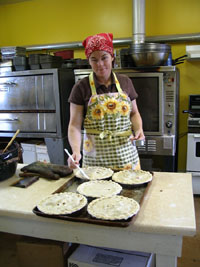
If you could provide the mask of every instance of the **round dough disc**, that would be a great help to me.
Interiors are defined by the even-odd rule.
[[[77,192],[87,197],[99,198],[100,197],[109,197],[115,195],[120,194],[122,188],[119,184],[112,181],[98,180],[93,180],[95,181],[91,181],[85,182],[81,184],[77,187]]]
[[[73,213],[80,210],[81,209],[87,205],[87,198],[82,195],[72,192],[65,192],[63,193],[56,193],[49,196],[43,199],[37,206],[38,209],[42,212],[46,214],[57,215],[65,215]]]
[[[81,169],[87,174],[90,179],[91,180],[95,180],[106,179],[112,176],[114,171],[109,168],[102,167],[96,166],[87,166],[89,167],[85,167]],[[86,179],[87,180],[78,169],[75,169],[74,172],[75,176],[82,179]]]
[[[120,171],[113,174],[112,179],[112,180],[121,184],[128,185],[140,185],[151,181],[152,179],[152,175],[150,172],[146,171],[138,170],[140,171],[128,170],[123,170],[125,171]]]
[[[113,196],[111,197],[104,197],[96,199],[89,203],[87,209],[88,213],[93,217],[98,218],[96,219],[111,220],[126,220],[139,212],[140,206],[138,202],[137,202],[133,199],[127,197],[119,196]]]

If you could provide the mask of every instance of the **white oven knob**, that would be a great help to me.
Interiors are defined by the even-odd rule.
[[[167,121],[166,124],[167,129],[168,128],[172,128],[173,123],[171,121]]]

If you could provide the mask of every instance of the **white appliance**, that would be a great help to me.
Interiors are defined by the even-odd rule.
[[[188,120],[188,125],[187,144],[187,156],[186,167],[186,171],[192,173],[193,193],[196,194],[200,194],[200,95],[190,95],[189,98],[189,110],[183,112],[187,112],[189,113]]]
[[[188,172],[199,172],[200,174],[200,133],[188,133],[187,138],[187,163],[186,168]]]

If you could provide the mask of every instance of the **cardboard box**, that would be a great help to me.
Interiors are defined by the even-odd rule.
[[[48,154],[47,147],[43,142],[36,140],[30,140],[29,142],[25,143],[21,143],[22,149],[23,149],[22,154],[23,163],[25,164],[29,164],[33,162],[38,161],[50,163],[50,159]]]
[[[119,250],[115,251],[113,248],[113,250],[104,248],[100,248],[83,245],[80,245],[73,253],[68,259],[68,267],[90,267],[99,266],[104,267],[108,266],[127,267],[133,266],[138,267],[150,267],[154,266],[154,255],[150,253],[144,253],[133,251],[124,251]]]
[[[43,162],[50,163],[50,160],[47,149],[47,146],[43,144],[39,144],[41,145],[36,145],[36,149],[37,161],[41,161]]]
[[[22,151],[22,155],[23,163],[25,164],[29,164],[36,161],[37,160],[36,149],[35,143],[34,142],[30,143],[32,142],[28,143],[21,143]]]
[[[58,241],[46,240],[35,238],[31,238],[25,237],[21,239],[23,240],[18,241],[16,245],[17,245],[17,254],[19,265],[21,267],[66,267],[67,257],[67,253],[70,247],[70,243],[60,242]]]

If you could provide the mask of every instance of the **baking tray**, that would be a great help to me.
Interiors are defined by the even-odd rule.
[[[87,207],[83,208],[82,210],[70,215],[52,215],[46,214],[40,211],[39,211],[37,207],[34,207],[32,212],[39,216],[64,220],[67,220],[77,222],[82,222],[86,223],[102,225],[111,226],[122,227],[126,227],[133,223],[137,215],[137,214],[130,218],[126,220],[114,220],[116,221],[104,220],[96,219],[90,216],[87,212]],[[137,186],[131,186],[123,187],[123,189],[120,194],[121,195],[127,197],[132,198],[137,201],[140,205],[140,209],[141,208],[143,201],[144,198],[148,191],[149,187],[150,187],[152,182],[150,182],[145,184]],[[74,177],[72,179],[67,182],[53,193],[57,193],[66,192],[72,191],[70,192],[76,192],[76,189],[81,182],[81,179]],[[89,203],[90,199],[88,202]]]

